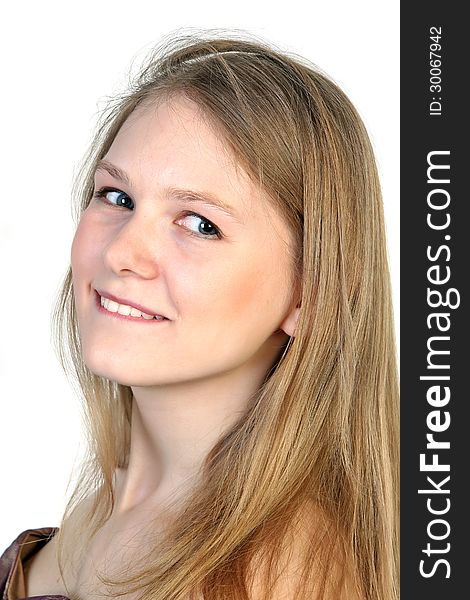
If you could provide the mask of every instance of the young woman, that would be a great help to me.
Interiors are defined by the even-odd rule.
[[[63,364],[77,376],[85,402],[90,452],[59,529],[28,530],[20,535],[2,557],[0,589],[7,598],[41,596],[87,600],[109,597],[150,600],[355,600],[396,600],[398,596],[398,389],[390,286],[380,187],[370,140],[356,111],[340,88],[306,61],[285,54],[259,41],[183,35],[154,50],[130,89],[106,110],[76,184],[79,220],[71,252],[71,265],[56,309],[56,327]]]

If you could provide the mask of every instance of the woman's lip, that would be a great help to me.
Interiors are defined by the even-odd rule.
[[[136,309],[149,315],[157,315],[167,319],[165,316],[148,308],[141,305],[125,299],[116,296],[112,294],[105,291],[96,289],[97,301],[100,308],[104,308],[101,307],[100,296],[116,302],[119,304],[124,304],[136,308]],[[131,319],[136,320],[136,317],[130,317]],[[111,311],[105,311],[109,313]],[[125,316],[124,314],[119,316]],[[141,317],[137,318],[141,320]]]

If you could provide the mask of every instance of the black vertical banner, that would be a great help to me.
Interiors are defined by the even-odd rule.
[[[429,1],[421,4],[401,3],[401,397],[401,599],[457,599],[470,597],[470,514],[470,438],[469,395],[465,376],[470,373],[469,285],[470,269],[469,192],[465,183],[469,173],[469,113],[466,93],[469,71],[468,24],[463,12],[464,3]]]

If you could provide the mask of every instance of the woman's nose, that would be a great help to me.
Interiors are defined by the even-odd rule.
[[[134,274],[146,279],[156,278],[160,272],[160,257],[158,251],[158,244],[155,225],[150,224],[149,219],[145,220],[145,215],[138,216],[135,212],[125,223],[115,230],[104,250],[104,261],[106,266],[117,275],[122,276]]]

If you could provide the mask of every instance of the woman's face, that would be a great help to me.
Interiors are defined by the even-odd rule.
[[[293,312],[293,270],[288,250],[293,243],[287,224],[260,190],[234,162],[222,140],[202,117],[196,104],[179,97],[168,103],[138,108],[124,123],[95,175],[95,196],[82,216],[74,238],[71,255],[75,299],[84,361],[92,372],[126,385],[161,385],[217,376],[238,369],[269,368],[288,338],[282,327],[291,335]],[[100,297],[121,301],[102,306]],[[164,320],[140,316],[139,308],[149,316],[160,315]]]

